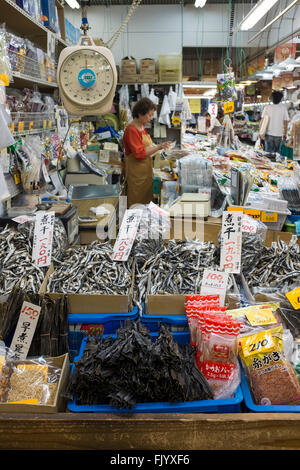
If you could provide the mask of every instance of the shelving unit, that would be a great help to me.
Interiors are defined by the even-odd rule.
[[[57,88],[57,83],[39,79],[28,75],[17,72],[13,72],[13,78],[14,80],[10,83],[10,87],[17,88],[27,87],[31,87],[33,83],[34,84],[38,85],[38,87],[44,91],[51,89]]]

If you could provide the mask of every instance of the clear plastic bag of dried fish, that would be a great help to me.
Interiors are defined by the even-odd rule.
[[[94,241],[89,245],[84,245],[76,247],[69,247],[64,253],[60,260],[56,259],[53,260],[54,268],[54,272],[49,275],[46,292],[102,294],[107,295],[124,295],[129,294],[132,282],[133,259],[132,256],[125,262],[112,261],[113,246],[109,241],[102,243],[98,241]]]

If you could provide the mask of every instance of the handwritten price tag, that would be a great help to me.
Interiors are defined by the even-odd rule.
[[[226,272],[217,271],[213,271],[205,268],[203,275],[200,294],[203,295],[219,294],[220,298],[220,305],[224,307],[227,286],[229,274]]]
[[[49,266],[51,262],[52,249],[55,213],[54,211],[48,212],[40,211],[36,213],[35,225],[33,242],[33,246],[32,257],[34,262],[36,266],[40,267]]]
[[[40,313],[41,307],[25,301],[24,300],[21,310],[17,326],[10,346],[10,350],[9,355],[14,359],[26,359],[31,345],[34,334],[38,321]]]
[[[288,299],[296,311],[300,309],[300,287],[298,287],[289,292],[285,294]]]
[[[241,269],[241,261],[242,239],[242,221],[243,213],[238,211],[227,211],[223,212],[222,221],[221,244],[220,269],[227,272],[234,273],[240,273]]]
[[[225,102],[223,106],[224,111],[224,115],[225,114],[233,113],[234,111],[234,102],[232,101],[230,102]]]
[[[128,209],[125,213],[122,222],[117,239],[115,243],[112,258],[113,261],[126,261],[129,256],[136,236],[142,215],[142,210],[138,209]]]

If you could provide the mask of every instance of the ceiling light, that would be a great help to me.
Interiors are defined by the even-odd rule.
[[[68,5],[72,8],[79,9],[80,7],[79,2],[78,4],[77,0],[65,0]]]
[[[195,0],[195,5],[194,5],[197,9],[198,7],[203,8],[205,6],[206,2],[206,0]]]
[[[251,29],[269,10],[273,7],[278,0],[260,0],[250,11],[243,20],[240,24],[238,28],[244,31]]]

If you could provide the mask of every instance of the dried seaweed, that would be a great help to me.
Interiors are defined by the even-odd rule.
[[[117,331],[116,338],[96,336],[89,336],[86,341],[86,347],[82,357],[75,365],[74,372],[71,377],[67,388],[66,397],[73,400],[76,395],[76,403],[80,405],[107,404],[121,408],[132,409],[136,403],[155,402],[175,402],[192,401],[213,398],[212,392],[205,378],[195,364],[195,352],[189,344],[181,346],[174,339],[172,333],[166,325],[161,323],[157,339],[153,342],[149,331],[140,321],[134,322],[129,320]]]

